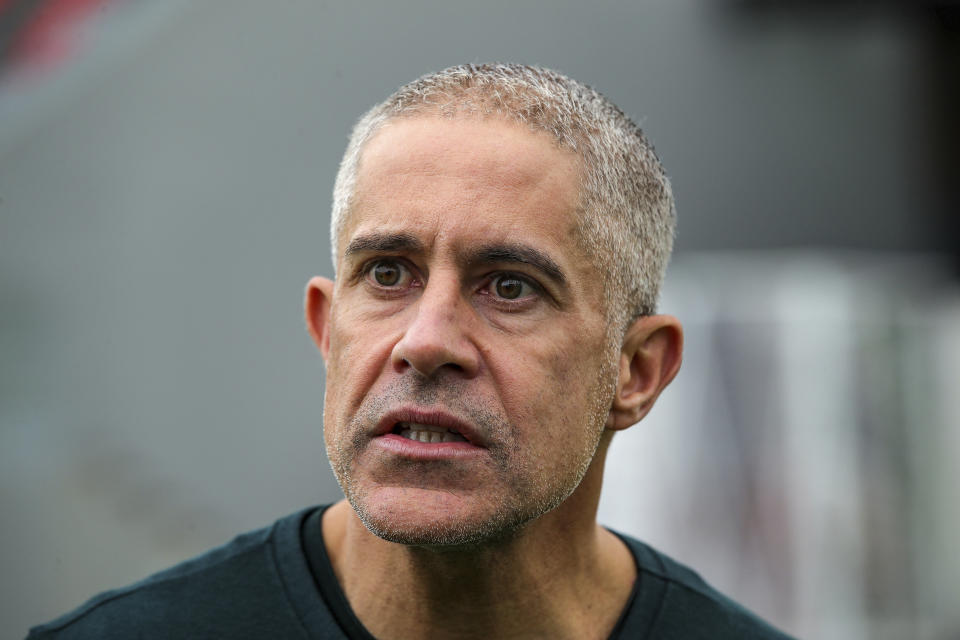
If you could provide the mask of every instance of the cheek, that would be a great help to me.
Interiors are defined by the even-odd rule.
[[[587,434],[601,430],[604,424],[612,402],[616,375],[616,358],[607,355],[608,350],[604,340],[575,342],[565,354],[556,361],[558,382],[561,389],[568,389],[572,391],[564,395],[568,402],[576,402],[575,409],[581,417],[578,426]]]
[[[604,345],[597,341],[579,343],[568,339],[561,341],[563,348],[553,348],[556,344],[545,340],[540,349],[532,350],[528,341],[525,356],[509,362],[509,375],[502,377],[501,392],[516,425],[535,425],[535,429],[520,429],[522,439],[574,443],[577,433],[592,441],[596,424],[604,424],[606,416],[598,417],[605,405],[609,409],[610,367],[604,365],[603,357]]]
[[[351,314],[337,315],[331,318],[330,349],[327,364],[326,395],[329,406],[333,413],[329,416],[334,420],[342,420],[354,412],[385,369],[389,367],[393,343],[392,332],[382,327],[370,328]]]

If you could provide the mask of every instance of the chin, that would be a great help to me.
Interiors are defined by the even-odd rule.
[[[359,496],[347,495],[348,499],[359,518],[370,532],[382,539],[395,543],[439,550],[483,546],[501,543],[514,537],[533,516],[518,513],[502,504],[493,508],[484,508],[484,504],[469,504],[473,501],[442,491],[405,488],[379,489],[374,495]]]

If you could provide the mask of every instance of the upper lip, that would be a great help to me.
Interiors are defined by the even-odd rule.
[[[484,438],[480,432],[470,423],[446,411],[440,409],[411,406],[407,406],[391,410],[384,414],[378,422],[374,433],[375,437],[390,433],[399,422],[416,423],[441,427],[456,431],[465,438],[471,444],[478,446],[485,446]]]

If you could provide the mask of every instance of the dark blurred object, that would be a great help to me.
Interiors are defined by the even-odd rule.
[[[960,143],[960,124],[957,119],[960,112],[960,3],[943,1],[936,3],[928,3],[931,8],[927,16],[931,31],[930,46],[929,85],[931,89],[931,116],[927,122],[933,142],[935,177],[941,194],[940,209],[945,237],[952,241],[955,273],[960,277],[960,219],[956,216],[960,208],[960,180],[956,151]]]
[[[926,195],[919,208],[928,208],[938,222],[928,246],[929,250],[950,253],[954,275],[960,278],[960,221],[956,214],[960,209],[960,174],[955,152],[960,145],[960,123],[956,120],[960,109],[960,2],[952,0],[733,0],[727,6],[741,20],[758,20],[784,18],[816,20],[817,25],[828,22],[833,26],[850,25],[881,12],[922,31],[921,41],[925,44],[927,63],[916,70],[920,91],[916,98],[921,101],[920,112],[924,116],[921,126],[925,140],[923,147],[930,155],[926,160],[931,174],[927,180],[932,193]],[[919,217],[922,211],[912,212]]]
[[[733,0],[730,4],[744,10],[808,10],[812,8],[824,8],[832,10],[847,8],[862,9],[881,7],[912,10],[917,9],[925,10],[930,9],[954,9],[960,6],[960,2],[956,0]]]

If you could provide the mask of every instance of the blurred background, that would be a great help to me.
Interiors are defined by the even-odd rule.
[[[695,567],[711,582],[794,635],[828,639],[960,638],[960,286],[960,201],[954,156],[959,140],[960,20],[955,2],[665,0],[658,2],[360,2],[294,1],[0,0],[0,637],[14,638],[105,589],[125,584],[307,505],[336,500],[340,494],[326,461],[321,435],[323,364],[302,327],[304,285],[311,274],[331,275],[327,230],[333,177],[354,119],[406,80],[456,63],[506,60],[551,66],[596,87],[643,124],[673,179],[680,232],[661,307],[686,323],[685,367],[647,420],[614,439],[600,521],[638,536]]]

